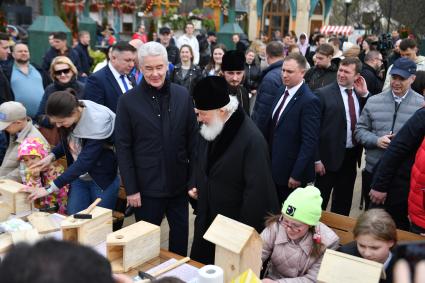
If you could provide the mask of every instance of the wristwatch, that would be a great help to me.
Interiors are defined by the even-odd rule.
[[[50,194],[53,192],[53,189],[50,185],[45,188],[49,195]]]

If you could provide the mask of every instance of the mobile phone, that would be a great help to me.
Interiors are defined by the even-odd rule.
[[[396,246],[394,254],[395,257],[394,262],[397,262],[397,260],[402,259],[406,260],[410,267],[412,280],[415,271],[415,267],[418,262],[422,260],[425,260],[425,241],[413,241],[411,242],[401,243]]]

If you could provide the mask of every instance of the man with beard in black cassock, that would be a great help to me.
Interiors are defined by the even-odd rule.
[[[191,258],[205,264],[214,263],[214,245],[202,238],[204,234],[215,218],[219,214],[226,216],[255,228],[259,233],[263,230],[265,217],[270,213],[278,213],[279,209],[278,199],[271,173],[270,159],[267,144],[262,134],[240,106],[236,97],[228,94],[228,86],[224,78],[211,76],[199,81],[194,90],[195,111],[201,124],[200,133],[202,137],[199,146],[197,167],[198,167],[196,187],[189,190],[190,197],[197,199],[197,216],[195,222],[194,239],[191,252]]]

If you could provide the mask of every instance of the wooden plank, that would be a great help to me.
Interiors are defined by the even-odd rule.
[[[92,216],[92,219],[76,219],[72,216],[70,216],[64,219],[61,224],[61,228],[65,229],[66,228],[74,228],[79,227],[86,223],[91,221],[96,218],[106,214],[110,214],[112,218],[112,210],[101,207],[97,207],[91,212]],[[83,213],[84,209],[83,211],[78,213]]]
[[[3,222],[7,220],[11,214],[13,210],[13,209],[11,205],[4,201],[0,201],[0,222]]]
[[[322,283],[359,283],[357,282],[366,283],[378,283],[382,273],[383,268],[383,264],[335,251],[327,249],[324,256],[318,273],[317,282]]]
[[[172,258],[179,260],[183,258],[185,258],[184,257],[166,250],[162,249],[161,248],[159,256],[146,262],[139,266],[131,269],[127,272],[124,273],[128,275],[128,276],[133,277],[137,275],[139,270],[142,271],[146,271]],[[190,260],[190,261],[186,263],[189,264],[197,268],[201,268],[205,265],[194,260]]]
[[[339,236],[341,246],[354,241],[353,230],[357,220],[354,218],[334,213],[327,211],[323,211],[320,221],[332,229],[333,229],[335,233]],[[423,236],[406,231],[397,229],[397,235],[398,241],[412,241],[425,240]]]
[[[58,231],[60,230],[60,225],[51,218],[51,214],[44,212],[35,212],[33,213],[27,217],[32,226],[41,234],[43,234]]]
[[[12,238],[10,234],[8,233],[2,233],[4,234],[0,234],[0,253],[4,253],[8,251],[13,245]]]
[[[425,240],[425,237],[418,234],[413,233],[406,231],[397,229],[397,239],[399,242],[406,241],[416,241]]]
[[[20,242],[24,242],[32,244],[33,243],[40,239],[40,236],[37,230],[33,229],[29,229],[31,230],[24,230],[12,232],[11,233],[12,240],[13,244],[16,244]]]

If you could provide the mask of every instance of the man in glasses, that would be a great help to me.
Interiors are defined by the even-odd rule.
[[[390,89],[369,98],[361,114],[356,127],[355,134],[355,138],[366,150],[366,166],[362,173],[362,188],[367,210],[369,203],[369,192],[375,168],[383,155],[390,144],[392,139],[398,132],[409,118],[419,109],[423,106],[424,102],[423,96],[413,91],[410,87],[415,79],[416,65],[413,61],[407,58],[400,58],[394,62],[390,72],[391,78]],[[385,188],[380,187],[370,190],[370,199],[374,206],[383,204],[396,223],[398,229],[409,230],[409,221],[407,217],[407,201],[410,175],[409,164],[404,164],[389,187]],[[367,56],[374,51],[370,51]]]
[[[48,144],[44,137],[32,123],[31,119],[27,117],[27,112],[25,108],[20,102],[10,101],[0,105],[0,130],[6,132],[9,137],[9,144],[0,168],[0,178],[11,179],[20,182],[18,151],[18,147],[22,141],[28,138],[39,138],[46,144]]]
[[[365,55],[363,67],[361,73],[365,80],[369,91],[372,96],[381,92],[384,84],[383,80],[380,76],[380,72],[382,68],[383,64],[383,57],[380,52],[375,50],[371,50]]]

